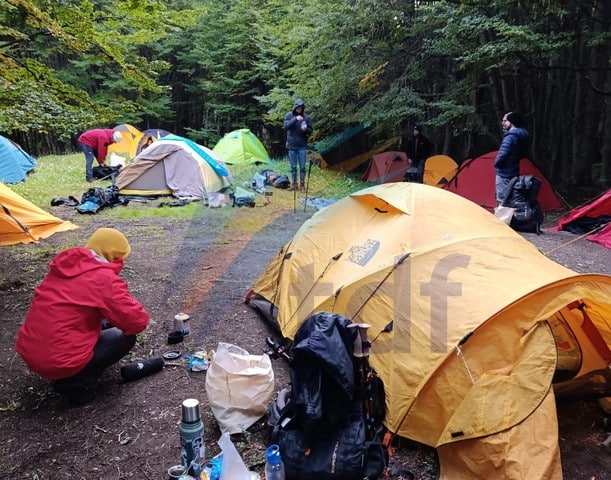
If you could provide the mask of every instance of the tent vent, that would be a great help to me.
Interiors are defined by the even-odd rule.
[[[459,437],[464,436],[464,432],[460,431],[456,432],[452,432],[451,435],[452,438],[455,438]]]

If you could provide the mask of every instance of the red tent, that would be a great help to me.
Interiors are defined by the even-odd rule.
[[[606,217],[611,218],[611,188],[592,201],[584,205],[571,210],[568,215],[560,219],[557,225],[551,229],[558,231],[561,230],[571,230],[568,228],[572,223],[582,219],[600,219],[601,225],[607,224],[601,230],[594,234],[588,235],[586,238],[591,241],[602,245],[611,249],[611,225]]]
[[[404,175],[408,167],[408,161],[406,152],[396,151],[387,151],[372,156],[370,163],[362,178],[363,181],[367,181],[380,183],[399,182],[404,181]]]
[[[494,162],[498,151],[492,151],[474,159],[468,159],[463,161],[454,177],[443,187],[476,203],[483,207],[491,210],[495,208],[497,204],[495,197],[495,181]],[[538,199],[542,211],[548,211],[562,208],[562,202],[545,176],[529,159],[523,158],[520,162],[520,175],[535,175],[542,183]]]

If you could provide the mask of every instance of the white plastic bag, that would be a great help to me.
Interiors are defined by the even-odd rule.
[[[261,355],[251,355],[245,350],[233,344],[220,342],[212,357],[206,376],[206,391],[211,409],[219,425],[221,432],[233,434],[242,432],[253,424],[267,412],[267,407],[274,393],[274,374],[269,356],[265,354]]]
[[[502,205],[496,207],[494,211],[495,216],[501,220],[508,225],[510,224],[512,219],[514,215],[515,209],[511,207],[503,206]]]
[[[222,452],[222,466],[220,480],[250,480],[250,473],[237,450],[231,440],[229,433],[223,433],[218,442]]]

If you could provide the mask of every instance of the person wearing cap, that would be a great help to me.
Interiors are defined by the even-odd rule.
[[[502,141],[494,163],[495,175],[495,195],[497,203],[500,205],[504,199],[507,188],[513,178],[519,176],[519,163],[522,158],[526,157],[528,148],[529,134],[527,130],[523,127],[523,120],[521,115],[516,112],[508,112],[502,117],[501,124],[504,133]]]
[[[308,136],[313,132],[313,128],[310,116],[304,112],[305,108],[304,101],[299,98],[294,101],[292,110],[285,115],[283,123],[286,134],[286,147],[288,151],[292,179],[291,190],[305,190],[306,160],[306,153],[308,142]],[[299,167],[299,188],[297,182],[297,167]]]
[[[118,276],[131,249],[125,236],[117,230],[110,228],[100,228],[94,232],[84,247],[71,248],[56,255],[50,263],[49,270],[39,286],[35,289],[32,302],[24,322],[19,330],[15,345],[17,352],[33,372],[46,379],[53,381],[53,390],[65,395],[75,404],[84,404],[95,397],[95,381],[106,368],[120,360],[134,347],[137,334],[145,330],[149,322],[149,315],[142,305],[129,293],[127,283]]]
[[[410,162],[410,166],[404,177],[406,181],[414,181],[422,183],[423,180],[424,166],[426,159],[431,155],[432,147],[431,141],[423,134],[423,128],[421,124],[416,124],[413,129],[413,134],[409,139],[406,146],[406,153]]]
[[[78,138],[78,142],[85,156],[86,166],[86,181],[91,183],[94,179],[93,174],[93,162],[95,158],[99,165],[103,167],[107,154],[109,144],[120,142],[122,138],[121,132],[110,129],[93,129],[83,132]]]

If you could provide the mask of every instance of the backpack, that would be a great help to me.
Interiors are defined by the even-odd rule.
[[[107,207],[113,207],[117,205],[127,205],[128,202],[120,197],[118,187],[114,185],[105,188],[97,187],[89,188],[82,196],[79,204],[75,209],[80,213],[96,213],[100,210]]]
[[[388,463],[388,457],[381,441],[385,411],[385,400],[383,383],[373,368],[369,366],[366,356],[357,357],[353,355],[355,342],[361,342],[357,325],[341,315],[327,312],[319,312],[307,319],[296,333],[290,356],[291,387],[281,391],[268,407],[268,423],[271,428],[270,442],[279,445],[287,477],[293,480],[358,480],[366,478],[373,480],[382,477]]]
[[[514,229],[521,232],[527,232],[540,234],[544,216],[542,212],[537,199],[541,186],[541,181],[536,177],[532,175],[521,175],[523,176],[514,177],[508,186],[506,195],[502,205],[511,207],[515,209],[510,225]]]

